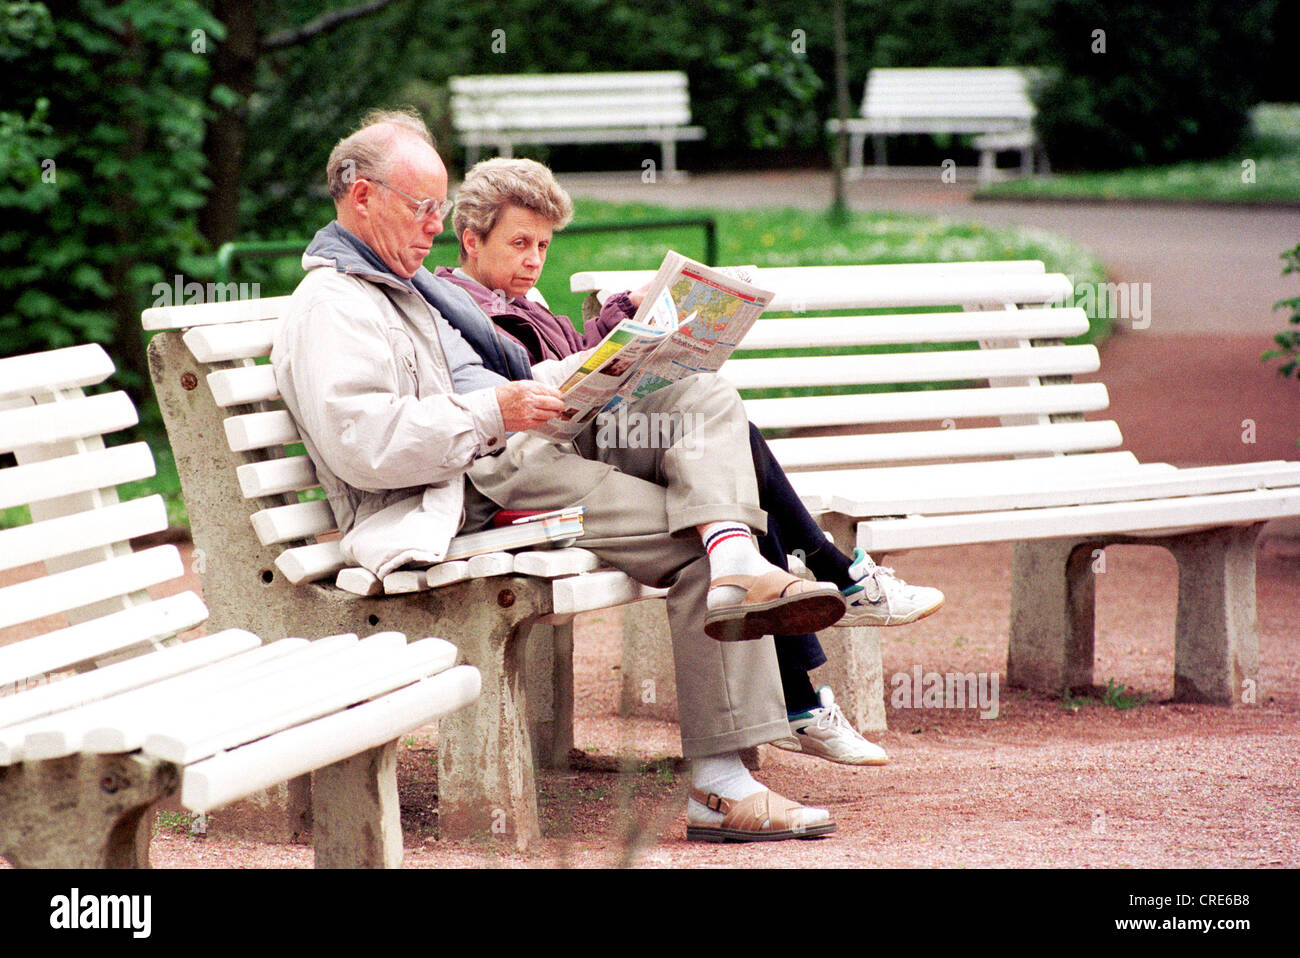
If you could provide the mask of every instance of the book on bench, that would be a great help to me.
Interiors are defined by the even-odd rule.
[[[581,367],[560,387],[566,404],[560,415],[532,431],[560,442],[572,439],[600,414],[612,412],[687,376],[718,370],[773,298],[773,293],[750,284],[740,270],[716,270],[669,250],[634,317],[621,321],[592,351]]]
[[[498,514],[496,526],[482,531],[456,536],[451,541],[443,561],[450,561],[487,553],[543,545],[553,548],[562,548],[571,545],[583,535],[583,515],[586,507],[577,506],[550,512]]]

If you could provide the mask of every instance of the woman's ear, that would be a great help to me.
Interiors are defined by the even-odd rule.
[[[467,228],[462,231],[461,242],[464,247],[467,259],[477,256],[481,245],[482,239],[478,233],[471,229]]]

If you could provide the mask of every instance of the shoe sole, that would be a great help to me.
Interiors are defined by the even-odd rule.
[[[787,742],[774,741],[766,744],[791,752],[818,758],[834,763],[855,767],[880,767],[888,764],[888,757],[863,761],[853,761],[834,757],[828,754],[802,748],[801,746]]]
[[[816,632],[835,624],[844,614],[845,601],[838,591],[804,594],[757,604],[733,606],[706,612],[704,629],[707,635],[719,641],[741,641],[759,639],[766,635],[796,635]]]
[[[913,613],[909,616],[885,623],[877,622],[851,622],[845,621],[853,614],[847,612],[843,618],[836,623],[836,627],[843,628],[868,627],[894,627],[913,623],[933,614],[943,607],[945,601],[941,601],[932,607]]]
[[[836,826],[835,822],[827,822],[797,830],[792,829],[776,832],[765,832],[724,829],[719,826],[687,825],[687,840],[714,843],[739,843],[817,838],[835,832]]]

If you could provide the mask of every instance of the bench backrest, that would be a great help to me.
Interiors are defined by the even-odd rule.
[[[869,73],[861,109],[862,117],[872,122],[879,132],[987,132],[1029,126],[1036,111],[1029,96],[1026,73],[1015,68],[983,67],[979,68],[875,68]]]
[[[813,504],[828,475],[843,483],[845,468],[871,466],[872,481],[905,480],[911,467],[936,462],[996,462],[1029,457],[1051,458],[1118,447],[1122,439],[1114,422],[1085,422],[1082,415],[1105,409],[1109,399],[1102,383],[1073,383],[1073,376],[1097,371],[1100,362],[1095,346],[1062,344],[1089,329],[1083,309],[1054,306],[1071,293],[1066,276],[1046,273],[1039,262],[889,266],[756,269],[754,284],[775,291],[773,303],[720,372],[742,390],[750,418],[769,436],[771,446],[797,488]],[[650,279],[650,271],[577,274],[571,280],[573,290],[634,288]],[[796,351],[774,357],[770,350]]]
[[[499,75],[451,77],[450,81],[453,126],[458,133],[596,128],[679,126],[691,123],[687,77],[680,71],[654,71],[650,72]]]
[[[335,518],[318,484],[313,464],[297,445],[302,440],[280,397],[273,369],[267,362],[277,325],[291,297],[283,297],[147,309],[141,317],[146,330],[186,330],[180,337],[187,360],[194,368],[192,381],[181,388],[192,397],[202,396],[201,384],[211,396],[211,406],[202,411],[220,422],[221,435],[210,438],[227,446],[193,468],[177,459],[196,540],[228,540],[228,525],[241,519],[229,513],[232,504],[221,496],[223,487],[235,477],[248,521],[268,560],[259,577],[269,586],[276,570],[294,585],[332,578],[339,588],[357,595],[410,593],[477,578],[515,573],[549,579],[592,571],[601,565],[592,553],[576,548],[489,554],[443,563],[429,570],[398,570],[380,581],[365,570],[350,566],[340,549]],[[176,417],[184,428],[195,427],[195,409]],[[166,418],[169,414],[163,389],[158,389]],[[178,438],[171,422],[167,425],[175,448]]]
[[[182,576],[184,569],[177,547],[163,544],[133,552],[129,539],[166,530],[169,521],[161,495],[119,502],[116,485],[154,475],[154,460],[146,442],[106,446],[102,437],[134,425],[138,419],[133,404],[123,391],[86,395],[84,389],[102,383],[113,371],[113,362],[99,345],[90,344],[0,360],[0,454],[12,453],[13,463],[0,468],[0,509],[26,506],[32,522],[0,531],[0,606],[0,688],[68,670],[81,670],[154,648],[206,620],[208,610],[194,592],[181,592],[154,601],[146,590]]]

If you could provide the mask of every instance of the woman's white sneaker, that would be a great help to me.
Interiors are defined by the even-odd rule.
[[[887,753],[861,736],[852,726],[835,703],[832,691],[827,685],[818,691],[820,706],[790,719],[791,736],[770,743],[783,749],[813,755],[838,763],[852,765],[883,765],[888,763]]]
[[[912,586],[894,576],[891,568],[877,566],[862,549],[856,547],[849,575],[856,580],[854,585],[842,590],[846,603],[846,611],[843,617],[835,623],[836,627],[845,628],[864,626],[895,626],[914,622],[936,611],[944,603],[944,595],[940,590],[929,587]]]

